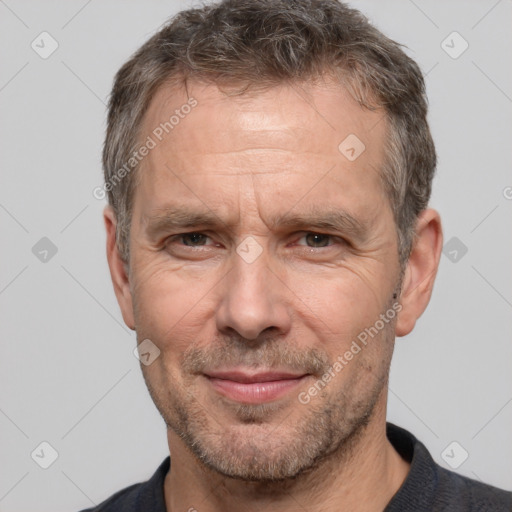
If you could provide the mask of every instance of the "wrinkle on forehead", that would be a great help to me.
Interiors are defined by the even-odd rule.
[[[369,217],[378,214],[383,192],[378,171],[382,162],[386,122],[378,122],[382,113],[363,110],[342,87],[302,87],[298,93],[293,87],[281,85],[256,95],[227,97],[214,86],[196,87],[192,83],[188,92],[198,103],[149,154],[144,161],[141,184],[136,195],[144,195],[141,214],[164,206],[169,198],[173,197],[207,207],[216,212],[236,212],[241,222],[253,215],[252,225],[263,222],[277,206],[281,212],[292,208],[309,207],[315,203],[336,202],[355,215]],[[166,120],[188,100],[184,90],[161,88],[154,97],[145,119],[145,130],[150,133],[152,127]],[[366,149],[356,161],[349,161],[337,147],[350,134],[355,134],[364,142]]]

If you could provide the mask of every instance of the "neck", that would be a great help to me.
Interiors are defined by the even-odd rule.
[[[296,511],[298,506],[311,512],[331,512],[348,511],[381,512],[405,480],[410,465],[401,458],[386,437],[385,407],[384,403],[378,404],[370,422],[362,429],[341,449],[322,460],[316,467],[292,480],[271,483],[249,482],[228,478],[206,467],[196,459],[177,436],[172,431],[168,432],[169,445],[172,449],[171,468],[165,479],[165,496],[167,511],[234,512],[241,510],[264,510],[268,512],[281,512]]]

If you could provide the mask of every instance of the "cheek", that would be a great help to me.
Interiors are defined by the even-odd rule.
[[[310,279],[304,277],[291,286],[297,299],[296,303],[298,309],[301,313],[302,321],[317,335],[337,345],[342,349],[345,344],[349,344],[362,331],[375,323],[381,313],[382,305],[385,300],[381,289],[378,295],[375,286],[370,286],[367,279],[363,279],[360,275],[346,269],[339,269],[338,276],[334,280],[332,273],[325,276],[316,276]]]
[[[193,278],[177,269],[162,269],[155,265],[147,268],[135,277],[136,285],[133,290],[135,318],[136,326],[139,336],[154,338],[163,351],[171,346],[173,350],[179,350],[197,342],[199,331],[205,326],[206,320],[214,310],[208,299],[208,290],[212,288],[205,279]]]

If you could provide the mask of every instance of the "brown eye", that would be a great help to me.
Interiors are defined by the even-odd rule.
[[[308,233],[305,237],[307,245],[310,247],[317,248],[329,246],[329,241],[330,243],[332,236],[328,235],[316,233]]]

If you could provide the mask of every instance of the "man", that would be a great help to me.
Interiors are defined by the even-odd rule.
[[[436,156],[427,121],[423,77],[417,65],[358,12],[334,0],[243,0],[226,2],[180,13],[149,41],[118,72],[111,98],[104,154],[105,186],[110,201],[105,213],[108,259],[115,291],[126,324],[136,331],[143,374],[152,398],[165,421],[172,462],[168,457],[149,481],[121,491],[93,510],[109,511],[388,511],[512,511],[512,494],[451,473],[435,464],[425,447],[409,433],[386,422],[387,384],[395,337],[409,334],[430,300],[442,246],[440,214],[428,207]]]

